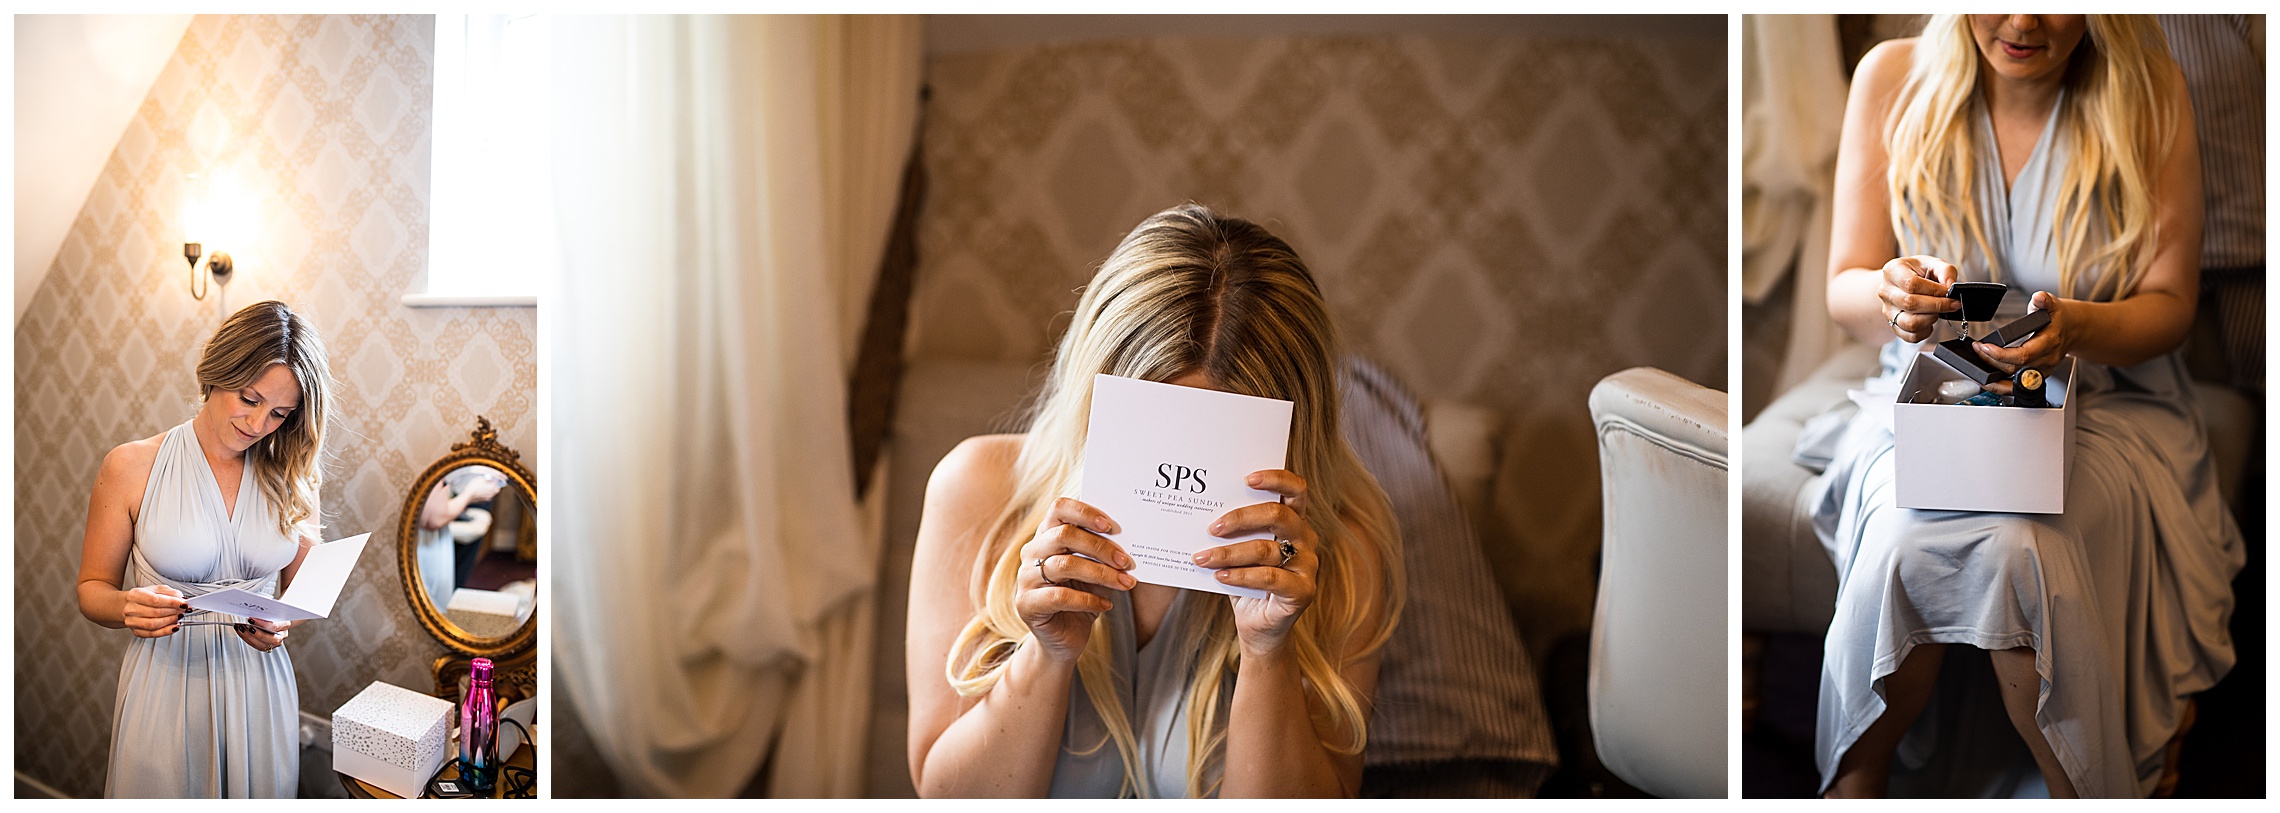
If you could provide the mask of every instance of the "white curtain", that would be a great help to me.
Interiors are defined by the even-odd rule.
[[[555,20],[555,178],[563,264],[541,311],[550,358],[553,675],[629,795],[713,797],[737,794],[774,751],[771,792],[796,797],[858,794],[868,709],[878,524],[855,500],[845,416],[847,384],[862,314],[886,238],[916,115],[921,41],[916,18],[567,16]]]
[[[1761,304],[1793,266],[1790,332],[1775,393],[1789,389],[1850,340],[1828,316],[1826,308],[1826,269],[1829,253],[1834,172],[1847,94],[1836,24],[1832,15],[1745,15],[1743,23],[1744,250],[1742,292],[1746,303]]]

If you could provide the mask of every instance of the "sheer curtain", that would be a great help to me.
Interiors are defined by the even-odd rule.
[[[916,18],[566,16],[555,20],[555,163],[562,264],[545,303],[553,461],[550,491],[554,675],[628,794],[707,797],[737,794],[774,749],[773,793],[835,797],[859,792],[869,684],[878,523],[853,497],[845,396],[861,312],[885,241],[916,115],[921,44]]]
[[[1794,265],[1796,277],[1792,290],[1790,332],[1775,390],[1777,395],[1804,379],[1828,357],[1852,342],[1827,315],[1826,298],[1835,164],[1848,92],[1835,19],[1832,15],[1744,15],[1744,83],[1743,116],[1744,242],[1743,297],[1752,304],[1762,303]]]

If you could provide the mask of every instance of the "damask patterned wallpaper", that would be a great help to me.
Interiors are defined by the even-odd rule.
[[[1505,429],[1493,527],[1482,529],[1499,577],[1534,648],[1588,625],[1600,529],[1597,451],[1585,397],[1600,377],[1636,365],[1655,365],[1716,389],[1725,389],[1725,49],[1722,37],[1654,36],[1626,39],[1558,39],[1519,35],[1475,38],[1400,36],[1346,38],[1145,39],[1003,49],[933,57],[924,137],[931,187],[922,218],[912,352],[924,357],[1041,362],[1098,262],[1145,216],[1189,199],[1262,223],[1292,244],[1316,273],[1349,348],[1385,364],[1423,398],[1479,404],[1500,413]]]
[[[113,152],[16,333],[15,698],[17,769],[74,796],[101,794],[118,666],[128,634],[88,623],[77,611],[74,589],[87,496],[103,453],[118,443],[159,433],[194,414],[197,393],[192,372],[200,345],[230,309],[269,297],[284,300],[312,318],[328,344],[338,385],[322,500],[330,537],[375,532],[332,618],[296,630],[290,641],[304,710],[324,717],[374,679],[418,689],[430,685],[429,663],[444,650],[423,633],[406,604],[393,547],[397,513],[411,480],[485,415],[535,469],[536,318],[534,309],[405,308],[398,298],[423,282],[427,250],[433,22],[425,16],[202,16],[190,27]],[[233,175],[259,199],[258,237],[238,251],[239,271],[221,299],[191,300],[177,217],[186,175]]]

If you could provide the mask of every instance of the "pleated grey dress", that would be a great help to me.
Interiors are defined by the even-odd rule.
[[[297,688],[289,654],[283,646],[264,654],[245,642],[227,625],[185,626],[166,638],[132,638],[120,670],[105,796],[117,798],[290,798],[296,795],[298,768]],[[167,432],[148,479],[130,553],[130,587],[165,584],[191,597],[225,587],[250,585],[257,592],[275,595],[279,572],[293,561],[298,543],[277,528],[275,514],[255,479],[256,461],[249,460],[239,486],[234,514],[226,507],[215,477],[188,422]],[[198,614],[199,619],[238,621],[240,617]]]
[[[2161,777],[2164,745],[2177,728],[2186,697],[2214,685],[2235,662],[2227,624],[2233,605],[2229,582],[2245,561],[2244,540],[2221,499],[2202,421],[2179,354],[2174,353],[2125,369],[2080,362],[2071,396],[2078,423],[2065,515],[2044,515],[1915,510],[1893,508],[1893,439],[1887,424],[1866,412],[1814,421],[1798,444],[1798,462],[1829,468],[1813,519],[1841,577],[1835,615],[1827,636],[1819,700],[1817,755],[1824,792],[1843,754],[1885,710],[1883,682],[1920,643],[1960,644],[1982,650],[2033,647],[2042,681],[2037,721],[2074,786],[2085,797],[2143,797]],[[2006,719],[1985,655],[1962,647],[1952,650],[1933,703],[1903,740],[1893,767],[1893,795],[1968,796],[2032,794],[2041,777]],[[1975,112],[1980,146],[1979,196],[1993,246],[2013,288],[2000,321],[2023,312],[2034,290],[2061,292],[2052,236],[2057,171],[2072,157],[2052,118],[2008,194],[1984,106]],[[1895,385],[1916,347],[1896,340],[1882,348],[1883,378]],[[1965,255],[1957,264],[1968,281],[1989,279],[1988,264]],[[1945,255],[1904,234],[1905,252]]]

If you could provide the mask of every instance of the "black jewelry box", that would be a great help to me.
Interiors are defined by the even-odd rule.
[[[2008,379],[2008,375],[1988,361],[1976,350],[1974,341],[1965,337],[1941,342],[1931,351],[1933,356],[1954,370],[1984,387],[1997,380]],[[2051,320],[2048,310],[2034,312],[2004,325],[1979,341],[2003,347],[2015,346],[2047,326]]]

